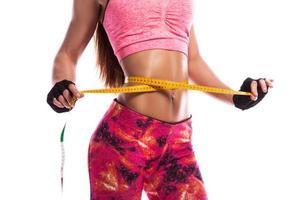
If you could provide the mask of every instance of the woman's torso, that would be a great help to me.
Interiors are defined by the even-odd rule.
[[[151,49],[134,53],[121,60],[120,63],[126,77],[131,76],[138,76],[155,78],[176,81],[188,81],[188,67],[186,55],[178,51],[173,51],[162,49]],[[162,90],[151,92],[127,93],[120,93],[117,98],[120,102],[136,111],[148,116],[161,120],[169,122],[177,122],[190,117],[188,105],[188,91],[184,89],[175,89],[171,90]],[[101,4],[104,8],[107,4],[108,0],[104,0]],[[126,83],[122,86],[139,85],[134,83]],[[104,13],[102,11],[100,18],[102,22]]]

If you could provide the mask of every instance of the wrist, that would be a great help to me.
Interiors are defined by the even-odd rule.
[[[230,105],[234,106],[233,96],[235,95],[232,94],[230,95],[229,96],[229,100],[228,101]]]
[[[233,94],[229,94],[227,95],[226,96],[226,102],[232,106],[234,105],[233,98]]]
[[[75,66],[76,68],[76,63],[74,62],[66,56],[63,56],[60,54],[55,58],[52,71],[52,83],[53,85],[56,83],[65,79],[70,81],[75,82],[76,76],[76,71]]]

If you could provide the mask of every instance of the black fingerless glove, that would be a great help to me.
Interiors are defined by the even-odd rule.
[[[235,107],[236,107],[242,110],[248,109],[254,106],[262,100],[267,93],[268,92],[264,93],[260,85],[259,80],[263,78],[257,79],[255,79],[257,80],[248,77],[243,83],[239,91],[250,92],[251,92],[251,83],[253,80],[257,81],[257,88],[258,96],[256,100],[256,101],[251,100],[250,96],[242,95],[233,95],[233,100]],[[268,85],[267,88],[268,90]]]
[[[55,97],[58,101],[58,97],[61,95],[63,95],[63,92],[66,88],[72,94],[68,87],[70,84],[74,84],[74,85],[76,84],[71,81],[65,79],[56,83],[55,84],[50,91],[47,96],[47,102],[53,110],[57,112],[58,113],[67,112],[71,110],[73,108],[69,109],[65,107],[63,108],[58,107],[52,103]]]

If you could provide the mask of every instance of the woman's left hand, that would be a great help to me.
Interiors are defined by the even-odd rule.
[[[240,89],[240,91],[249,92],[252,94],[250,95],[233,95],[233,100],[234,106],[242,110],[248,109],[254,106],[261,101],[268,92],[268,89],[273,87],[273,79],[262,78],[258,79],[254,79],[247,77],[249,78],[245,79]]]
[[[269,79],[265,78],[263,79],[253,80],[250,85],[251,89],[251,91],[252,95],[250,96],[251,100],[256,101],[258,97],[258,91],[257,89],[259,83],[260,85],[260,86],[263,92],[266,93],[268,92],[268,88],[273,88],[273,84],[272,84],[274,80],[273,79]]]

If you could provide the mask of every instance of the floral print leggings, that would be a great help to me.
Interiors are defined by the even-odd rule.
[[[178,122],[167,122],[144,115],[126,106],[115,98],[99,123],[91,137],[88,150],[88,163],[91,194],[90,200],[141,200],[142,190],[144,190],[150,200],[207,200],[207,196],[201,175],[200,170],[195,157],[191,142],[192,128],[192,115],[188,118]]]

